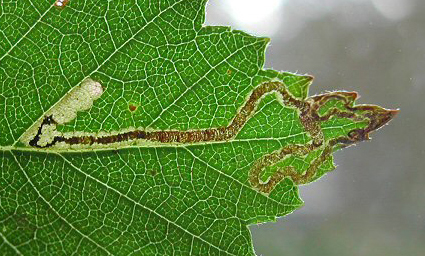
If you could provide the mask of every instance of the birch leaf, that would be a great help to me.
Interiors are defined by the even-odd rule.
[[[206,0],[122,1],[67,0],[59,1],[1,1],[0,3],[0,112],[5,114],[0,121],[0,253],[7,255],[254,255],[251,238],[247,225],[272,221],[301,207],[303,203],[298,194],[298,186],[310,183],[334,168],[332,157],[334,151],[369,138],[369,134],[389,121],[397,112],[372,105],[355,105],[356,93],[339,91],[309,97],[308,89],[313,77],[263,69],[265,49],[269,41],[228,27],[203,26]]]

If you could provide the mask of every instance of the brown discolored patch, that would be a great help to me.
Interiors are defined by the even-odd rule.
[[[135,112],[137,110],[138,106],[132,103],[130,103],[128,107],[130,112]]]
[[[14,225],[18,232],[34,232],[37,230],[37,226],[32,223],[31,219],[29,214],[25,213],[14,213],[8,216],[8,218],[15,223],[14,224]]]
[[[227,75],[229,75],[229,77],[232,73],[232,70],[228,69],[227,71]]]

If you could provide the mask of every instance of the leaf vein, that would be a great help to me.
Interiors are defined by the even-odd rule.
[[[42,200],[62,221],[68,225],[80,235],[88,240],[107,253],[108,255],[112,255],[112,253],[110,252],[105,248],[101,246],[95,241],[91,238],[83,233],[78,229],[71,223],[69,222],[56,211],[55,209],[40,192],[34,184],[25,170],[17,158],[15,154],[11,151],[12,156],[13,155],[14,159],[21,170],[33,189]]]
[[[114,188],[94,177],[86,173],[76,166],[69,160],[59,153],[55,153],[59,156],[70,166],[85,176],[100,184],[105,187],[121,196],[125,198],[134,204],[152,213],[167,222],[173,224],[173,225],[191,236],[196,238],[202,242],[207,244],[222,252],[229,254],[228,252],[214,244],[195,234],[194,234],[188,230],[184,229],[183,227],[176,223],[170,220],[164,216],[145,206],[141,204],[137,201],[127,195],[124,194],[118,190]],[[231,254],[229,255],[233,255],[235,254]]]

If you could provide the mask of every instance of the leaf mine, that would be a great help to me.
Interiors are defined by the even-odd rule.
[[[310,97],[304,100],[294,97],[281,81],[271,81],[263,83],[253,90],[242,107],[238,111],[228,126],[205,129],[181,131],[175,130],[147,130],[143,128],[128,129],[111,133],[101,132],[94,134],[88,134],[80,132],[68,133],[61,133],[56,130],[56,126],[70,121],[76,117],[77,112],[87,110],[92,106],[94,100],[98,99],[103,94],[103,88],[99,83],[90,79],[86,79],[57,104],[45,117],[39,125],[36,133],[32,133],[33,138],[26,136],[29,146],[43,149],[72,149],[87,148],[91,149],[104,148],[112,145],[118,147],[135,143],[152,145],[175,146],[217,142],[226,142],[233,140],[248,121],[254,114],[263,97],[268,94],[274,93],[284,107],[297,109],[299,113],[299,118],[305,130],[310,137],[310,141],[305,145],[297,144],[288,145],[274,152],[265,155],[255,162],[250,171],[249,182],[256,189],[263,193],[270,193],[278,183],[285,178],[290,178],[295,184],[305,184],[314,180],[318,169],[329,158],[336,147],[345,147],[369,139],[369,133],[378,129],[392,119],[398,110],[389,110],[373,105],[364,105],[354,106],[354,102],[357,97],[356,92],[332,92]],[[368,122],[364,128],[351,130],[348,134],[330,140],[326,140],[320,124],[334,117],[351,119],[357,122]],[[301,172],[290,165],[278,168],[266,182],[262,182],[260,178],[262,172],[265,168],[280,163],[290,156],[305,156],[314,151],[321,151],[320,155],[309,163],[307,170]],[[340,107],[330,107],[322,114],[321,108],[326,106],[331,100],[335,106],[339,103]],[[130,102],[129,111],[135,111],[138,107]]]
[[[39,120],[24,133],[21,138],[21,141],[26,144],[37,147],[43,147],[45,148],[53,146],[57,142],[57,138],[60,134],[56,129],[56,125],[66,124],[76,118],[77,112],[89,110],[92,106],[94,101],[101,97],[104,89],[100,83],[89,78],[87,78],[69,92],[49,110],[45,114],[44,120]]]
[[[48,1],[5,1],[0,18],[0,106],[3,116],[0,120],[0,164],[0,227],[1,255],[96,255],[255,255],[248,225],[275,220],[292,212],[303,205],[297,186],[314,181],[333,169],[332,152],[369,138],[370,133],[387,123],[397,112],[370,105],[354,105],[357,93],[335,92],[308,97],[313,77],[264,69],[265,51],[270,40],[228,27],[205,25],[206,1],[96,1],[54,0]]]

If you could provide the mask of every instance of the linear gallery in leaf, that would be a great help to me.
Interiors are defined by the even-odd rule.
[[[301,207],[303,203],[298,194],[298,186],[317,180],[334,169],[332,152],[370,138],[370,133],[380,128],[391,120],[397,112],[372,105],[356,105],[356,92],[337,91],[309,96],[308,89],[313,80],[311,76],[263,69],[265,49],[270,40],[253,36],[227,27],[203,25],[206,1],[169,0],[165,1],[69,1],[14,1],[2,4],[0,11],[0,111],[5,115],[0,121],[0,255],[255,255],[247,225],[275,220]]]

